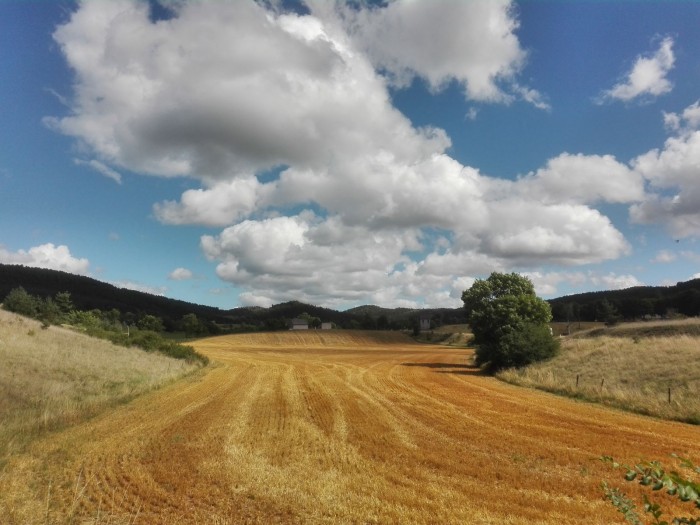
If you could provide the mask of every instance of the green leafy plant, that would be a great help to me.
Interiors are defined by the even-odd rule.
[[[552,318],[551,310],[548,303],[536,296],[534,286],[528,278],[514,273],[506,274],[494,272],[485,280],[477,279],[472,286],[461,295],[477,349],[475,354],[476,364],[493,371],[511,367],[520,367],[552,357],[556,354],[559,344],[552,336],[548,324]]]
[[[645,461],[632,466],[619,464],[611,457],[605,456],[601,459],[616,469],[623,468],[626,472],[623,478],[628,482],[636,482],[652,491],[665,491],[668,495],[678,498],[681,502],[686,503],[693,508],[691,512],[697,516],[679,516],[671,517],[670,521],[663,518],[664,512],[660,504],[651,501],[647,495],[643,494],[643,513],[651,518],[650,523],[656,525],[700,525],[700,492],[700,483],[689,476],[684,476],[678,471],[673,470],[669,471],[658,461]],[[618,488],[611,488],[604,481],[602,487],[606,498],[625,518],[627,522],[636,525],[641,525],[645,524],[634,502]],[[689,473],[700,474],[700,466],[696,466],[688,459],[674,455],[682,469]]]

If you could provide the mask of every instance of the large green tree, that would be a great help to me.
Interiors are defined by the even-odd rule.
[[[137,323],[138,328],[142,330],[146,330],[156,332],[160,332],[164,331],[164,327],[162,319],[156,316],[150,314],[146,314],[141,317]]]
[[[552,318],[551,309],[547,302],[537,297],[532,282],[526,277],[514,273],[506,274],[494,272],[485,280],[477,279],[469,290],[464,291],[462,298],[476,346],[476,364],[487,368],[493,371],[504,368],[521,366],[553,356],[558,349],[558,343],[552,336],[548,324]]]
[[[180,327],[183,332],[189,337],[206,333],[207,329],[206,328],[194,313],[189,313],[184,315],[180,321]]]
[[[3,306],[6,310],[17,313],[21,315],[32,317],[36,316],[39,306],[39,301],[33,296],[28,293],[23,287],[19,286],[19,287],[12,289],[3,300]]]

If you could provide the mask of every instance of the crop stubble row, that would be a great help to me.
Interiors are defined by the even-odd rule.
[[[612,523],[617,517],[600,496],[600,480],[617,478],[596,460],[605,453],[632,462],[642,458],[666,458],[672,452],[700,457],[700,433],[696,427],[652,420],[514,387],[483,376],[466,364],[466,352],[431,346],[414,345],[398,336],[373,339],[372,334],[339,332],[230,336],[199,341],[197,348],[218,364],[208,372],[153,393],[98,419],[38,442],[29,453],[10,464],[14,476],[0,478],[0,489],[10,489],[10,497],[0,497],[0,516],[10,516],[18,523],[42,523],[46,512],[57,524],[71,512],[91,520],[102,514],[143,523],[542,523]]]

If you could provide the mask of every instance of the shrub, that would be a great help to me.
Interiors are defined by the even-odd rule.
[[[158,350],[162,353],[174,358],[187,360],[189,362],[193,362],[198,360],[204,364],[208,364],[209,361],[207,357],[197,353],[194,348],[188,345],[184,345],[164,340]]]
[[[158,349],[164,339],[156,332],[145,330],[139,330],[132,333],[129,339],[129,343],[134,346],[137,346],[147,351],[154,351]]]
[[[554,357],[559,349],[559,341],[552,337],[548,326],[528,323],[507,332],[497,342],[487,343],[477,347],[476,354],[477,363],[482,364],[488,362],[488,367],[495,370],[514,367],[520,367]]]
[[[38,300],[27,292],[22,286],[15,288],[8,293],[3,302],[3,307],[7,310],[24,316],[35,317],[37,313],[39,305]]]

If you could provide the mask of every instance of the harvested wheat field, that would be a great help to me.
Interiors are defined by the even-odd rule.
[[[693,426],[650,419],[514,386],[481,375],[469,363],[469,350],[415,344],[398,334],[339,332],[297,332],[216,337],[200,341],[194,346],[216,362],[206,374],[191,376],[83,424],[35,442],[27,453],[13,457],[0,476],[0,523],[138,523],[145,524],[328,523],[621,524],[622,518],[602,499],[600,481],[622,486],[619,474],[597,460],[604,454],[632,463],[642,458],[666,460],[672,452],[700,459],[700,428]]]

